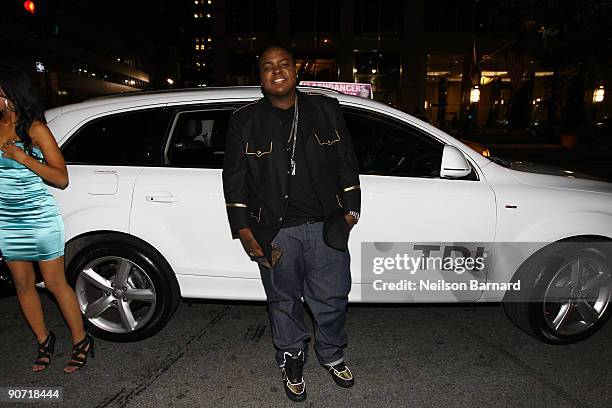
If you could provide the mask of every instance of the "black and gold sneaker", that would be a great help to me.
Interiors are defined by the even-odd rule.
[[[292,353],[286,352],[284,354],[284,364],[281,368],[283,379],[284,388],[287,395],[290,400],[296,402],[300,402],[305,400],[307,396],[304,378],[303,380],[304,354],[302,351]]]
[[[344,388],[351,388],[354,384],[354,380],[353,376],[351,372],[344,362],[341,362],[333,366],[326,366],[330,372],[335,383],[340,386]]]

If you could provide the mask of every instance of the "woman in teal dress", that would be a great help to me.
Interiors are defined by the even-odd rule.
[[[46,124],[43,111],[37,100],[32,81],[25,73],[12,66],[0,65],[0,186],[0,250],[11,272],[19,303],[26,319],[38,341],[37,358],[32,368],[36,373],[44,370],[50,365],[50,356],[54,352],[55,336],[46,326],[39,296],[35,286],[34,262],[38,263],[46,287],[55,297],[71,332],[72,344],[72,357],[63,371],[70,373],[82,367],[94,350],[93,338],[84,330],[80,309],[74,292],[67,283],[64,271],[64,224],[57,206],[45,183],[64,190],[68,184],[68,175],[64,159],[54,138]]]

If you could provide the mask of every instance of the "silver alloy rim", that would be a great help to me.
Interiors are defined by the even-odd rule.
[[[555,333],[566,336],[577,335],[584,332],[597,323],[607,310],[612,294],[612,277],[609,265],[597,258],[588,256],[583,256],[572,259],[561,267],[550,282],[544,294],[543,310],[546,322]]]
[[[87,264],[80,272],[76,282],[75,290],[82,313],[93,325],[105,331],[116,333],[127,333],[132,332],[144,326],[152,318],[156,303],[156,292],[152,280],[142,268],[128,259],[116,256],[108,256],[95,259]]]

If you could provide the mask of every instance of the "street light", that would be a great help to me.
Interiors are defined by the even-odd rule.
[[[480,90],[478,86],[475,86],[471,89],[470,94],[470,103],[478,103],[480,99]]]
[[[605,95],[605,90],[603,85],[601,86],[600,86],[596,89],[595,90],[593,94],[593,103],[598,103],[603,102]]]

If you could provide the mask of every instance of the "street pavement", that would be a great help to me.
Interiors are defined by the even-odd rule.
[[[536,341],[511,324],[499,305],[350,305],[347,328],[349,336],[348,360],[356,378],[356,385],[348,390],[337,387],[312,353],[305,370],[309,398],[302,406],[320,407],[610,407],[612,382],[612,324],[606,325],[598,334],[581,343],[565,346],[551,346]],[[43,295],[43,301],[49,325],[57,333],[58,341],[50,369],[37,375],[29,371],[35,352],[34,340],[21,315],[14,295],[0,299],[0,387],[64,387],[64,405],[45,403],[37,406],[86,407],[251,407],[296,406],[285,398],[279,370],[274,365],[270,331],[265,304],[259,303],[206,302],[181,303],[168,325],[154,337],[137,343],[116,343],[96,339],[96,358],[80,371],[71,375],[62,374],[62,368],[69,356],[69,334],[56,306],[49,296]],[[0,403],[0,406],[30,406],[26,404]]]

